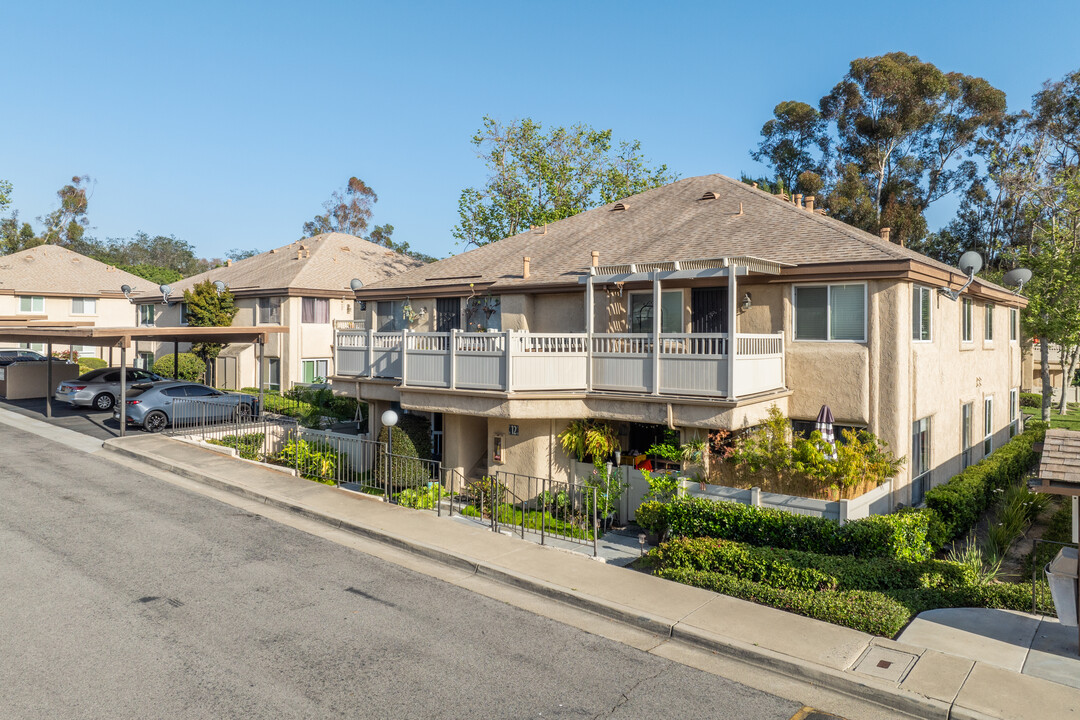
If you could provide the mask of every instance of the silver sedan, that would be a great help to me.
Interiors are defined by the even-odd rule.
[[[76,379],[61,382],[57,387],[54,399],[61,402],[66,402],[73,406],[91,407],[96,410],[105,411],[112,409],[120,394],[120,367],[98,369],[85,373]],[[160,381],[165,379],[158,375],[143,369],[127,368],[126,386],[130,390],[134,384]]]

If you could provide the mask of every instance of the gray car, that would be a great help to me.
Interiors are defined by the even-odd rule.
[[[225,422],[256,417],[259,411],[258,399],[252,395],[222,391],[197,383],[182,381],[165,381],[135,386],[126,401],[127,424],[140,426],[148,432],[160,432],[170,425],[195,427],[216,422]],[[113,418],[119,420],[120,415],[119,408],[114,408]]]
[[[73,380],[62,381],[57,387],[53,398],[60,402],[66,402],[73,406],[90,407],[103,412],[112,409],[120,395],[120,367],[92,370]],[[129,392],[134,385],[165,380],[160,376],[144,369],[127,368],[127,385]]]

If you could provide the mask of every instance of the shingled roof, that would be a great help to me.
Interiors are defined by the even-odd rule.
[[[591,251],[598,251],[601,265],[641,263],[737,256],[751,256],[795,266],[849,264],[913,261],[936,270],[960,275],[959,270],[893,243],[720,174],[685,179],[501,240],[384,280],[364,291],[453,286],[474,283],[494,290],[554,284],[575,284],[591,263]],[[529,278],[523,278],[522,258],[531,257]],[[979,280],[979,285],[1007,292],[998,286]]]
[[[127,284],[136,292],[150,291],[155,287],[152,282],[62,247],[53,245],[42,245],[0,257],[0,293],[82,297],[123,297],[121,286]]]
[[[171,284],[174,294],[178,295],[202,281],[223,281],[235,295],[264,294],[268,292],[351,293],[350,282],[356,277],[367,285],[421,266],[423,262],[351,235],[339,233],[328,233],[305,239],[223,266],[201,273]]]

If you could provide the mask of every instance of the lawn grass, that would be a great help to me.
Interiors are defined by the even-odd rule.
[[[1068,403],[1067,411],[1065,415],[1058,415],[1056,404],[1051,407],[1050,420],[1050,428],[1060,428],[1069,430],[1080,431],[1080,404],[1076,403]],[[1041,418],[1041,408],[1022,407],[1021,409],[1025,416],[1037,419]]]

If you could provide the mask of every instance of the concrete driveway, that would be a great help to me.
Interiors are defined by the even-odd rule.
[[[112,410],[102,412],[85,408],[73,408],[66,403],[52,402],[52,418],[46,418],[46,402],[44,398],[36,399],[10,400],[0,399],[0,409],[7,410],[37,420],[78,432],[103,441],[120,435],[119,423],[112,417]]]

